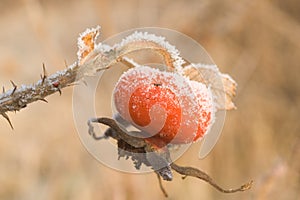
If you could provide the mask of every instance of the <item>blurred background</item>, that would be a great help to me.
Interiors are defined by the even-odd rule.
[[[249,1],[219,0],[161,1],[131,0],[127,1],[83,0],[72,1],[44,0],[0,0],[0,85],[10,89],[10,79],[19,84],[29,84],[38,80],[42,70],[42,63],[45,63],[49,74],[65,68],[65,60],[69,65],[76,60],[78,34],[89,27],[102,26],[102,39],[131,28],[150,26],[169,28],[179,31],[191,37],[203,45],[223,72],[230,73],[239,85],[236,100],[237,110],[228,112],[224,128],[219,141],[209,156],[202,160],[198,159],[199,147],[191,148],[177,163],[183,165],[195,166],[207,172],[221,185],[227,188],[236,187],[252,179],[255,184],[250,191],[232,194],[222,194],[201,180],[190,178],[183,180],[177,174],[172,182],[162,182],[171,199],[277,199],[293,200],[300,199],[300,82],[299,78],[300,72],[300,3],[295,0],[279,1],[255,0]],[[16,130],[11,130],[5,119],[0,119],[0,199],[18,200],[45,199],[70,199],[74,200],[89,199],[164,199],[155,174],[125,174],[101,165],[85,150],[78,137],[73,120],[72,107],[72,88],[66,88],[61,96],[55,94],[47,98],[49,103],[38,102],[15,114],[8,113]]]

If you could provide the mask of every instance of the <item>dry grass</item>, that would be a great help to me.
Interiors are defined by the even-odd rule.
[[[255,185],[251,191],[229,195],[221,194],[203,182],[192,178],[182,181],[178,175],[172,183],[164,183],[171,199],[300,199],[300,181],[300,125],[299,121],[300,99],[299,63],[300,51],[300,5],[296,0],[280,1],[262,1],[258,0],[238,2],[233,0],[217,1],[150,1],[106,1],[102,0],[76,1],[44,1],[31,0],[13,1],[1,0],[0,5],[0,84],[9,87],[9,80],[13,80],[17,83],[30,83],[37,80],[42,70],[42,62],[46,63],[49,73],[62,69],[66,60],[72,63],[76,58],[76,40],[78,33],[86,28],[100,24],[103,28],[103,38],[131,28],[145,26],[154,26],[170,28],[180,31],[192,37],[204,46],[222,70],[232,74],[240,85],[236,102],[238,109],[228,113],[226,122],[221,138],[211,154],[203,160],[198,160],[198,148],[194,146],[178,163],[196,166],[205,170],[224,186],[236,186],[247,181],[251,178],[255,180]],[[163,199],[155,174],[137,175],[120,173],[97,163],[84,149],[77,136],[72,117],[72,89],[66,89],[61,96],[55,95],[48,98],[50,104],[36,103],[19,113],[10,115],[16,130],[12,131],[5,121],[1,119],[0,164],[0,199]]]

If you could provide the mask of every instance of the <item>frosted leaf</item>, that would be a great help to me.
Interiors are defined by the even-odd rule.
[[[225,109],[229,110],[232,109],[236,109],[236,107],[233,102],[232,99],[235,97],[236,93],[237,84],[232,78],[232,77],[227,74],[222,74],[222,79],[224,90],[226,94],[225,99],[226,100],[225,105],[226,105]]]
[[[101,43],[97,44],[95,47],[95,51],[99,53],[103,53],[108,52],[113,50],[113,48],[109,45]]]
[[[130,35],[121,41],[121,43],[114,46],[119,54],[120,55],[125,54],[139,50],[148,49],[152,50],[157,51],[165,58],[165,62],[168,67],[169,67],[171,71],[180,71],[182,70],[182,66],[185,62],[180,56],[180,52],[172,45],[166,41],[164,37],[158,36],[145,32],[134,32],[134,33]]]
[[[78,57],[78,64],[82,66],[79,74],[86,76],[95,75],[98,71],[106,69],[119,62],[126,56],[131,53],[138,51],[145,50],[150,50],[157,53],[164,58],[165,65],[167,66],[169,71],[182,72],[182,66],[185,62],[180,56],[180,52],[172,45],[168,43],[164,37],[158,36],[145,32],[135,32],[124,39],[122,41],[111,46],[104,43],[96,44],[96,40],[99,34],[100,28],[98,25],[96,28],[88,29],[79,36],[78,41],[78,47],[79,49],[77,53]]]
[[[77,42],[78,48],[77,54],[78,58],[78,63],[81,64],[82,64],[90,53],[95,49],[96,43],[95,43],[98,36],[99,36],[100,30],[100,26],[98,26],[95,28],[87,29],[82,33],[80,35]]]
[[[191,65],[186,66],[183,70],[183,74],[192,80],[200,82],[205,84],[209,87],[211,88],[212,93],[214,97],[214,101],[216,105],[216,108],[220,110],[228,110],[236,108],[233,102],[234,95],[235,97],[237,84],[236,83],[229,75],[221,73],[216,65],[191,64]]]

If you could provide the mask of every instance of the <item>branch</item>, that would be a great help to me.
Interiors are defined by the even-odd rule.
[[[131,152],[137,152],[142,153],[153,152],[153,150],[157,149],[157,146],[149,142],[149,137],[148,139],[138,138],[132,136],[128,134],[118,127],[117,123],[113,119],[102,117],[104,118],[93,118],[88,121],[89,130],[89,134],[95,139],[102,139],[110,137],[118,141],[118,148],[123,148],[123,146],[119,146],[119,142],[125,142],[130,146],[123,150]],[[225,189],[217,184],[209,175],[199,169],[191,167],[183,167],[178,165],[173,162],[170,162],[170,168],[177,172],[185,177],[190,176],[198,178],[210,184],[219,191],[223,193],[231,193],[240,192],[248,190],[252,187],[253,181],[251,181],[235,189]],[[158,174],[159,185],[164,195],[167,196],[167,194],[162,185],[160,177],[161,177],[165,180],[173,180],[166,178],[166,174],[169,174],[168,168],[169,166],[166,167],[158,170],[154,170]],[[106,125],[110,127],[105,133],[105,135],[100,137],[96,136],[92,123],[100,123]],[[142,157],[142,159],[137,162],[143,163],[147,166],[151,166],[155,169],[155,166],[150,165],[152,164],[147,159],[147,157]],[[133,156],[130,154],[125,155],[128,157]],[[132,160],[137,161],[134,159],[138,159],[140,158],[135,158]],[[160,150],[155,151],[160,153]],[[170,154],[163,154],[164,156]],[[165,151],[168,151],[167,147]],[[162,154],[156,154],[159,156]],[[167,160],[171,160],[169,157]],[[159,157],[156,158],[159,159]]]
[[[196,168],[190,167],[186,167],[178,166],[177,164],[173,163],[171,163],[171,168],[180,174],[184,175],[183,179],[184,178],[187,178],[185,177],[190,176],[198,178],[207,182],[211,185],[218,190],[223,193],[233,193],[241,191],[245,191],[250,189],[252,187],[253,181],[251,181],[243,185],[238,188],[234,189],[224,189],[217,184],[209,175],[202,171]]]
[[[114,132],[113,134],[105,135],[106,136],[111,137],[117,140],[121,140],[125,141],[130,145],[136,148],[141,148],[139,147],[145,148],[148,144],[141,138],[132,137],[132,136],[126,133],[121,129],[120,128],[115,121],[115,120],[108,118],[102,117],[104,118],[93,118],[89,120],[88,119],[88,123],[89,131],[88,129],[89,134],[95,138],[96,136],[92,123],[101,123],[108,126],[115,131]]]
[[[161,176],[157,173],[158,183],[159,181],[159,186],[162,192],[167,199],[168,195],[162,184]]]
[[[61,95],[61,89],[75,84],[86,76],[93,76],[99,71],[107,69],[119,62],[123,63],[129,67],[136,67],[135,63],[129,61],[126,56],[139,51],[145,50],[154,52],[161,56],[164,63],[168,68],[168,71],[172,71],[188,77],[193,80],[209,84],[213,92],[219,95],[216,99],[216,105],[221,109],[230,109],[235,108],[231,98],[235,95],[236,84],[230,77],[219,72],[216,66],[198,65],[191,64],[182,57],[177,49],[166,41],[164,37],[157,36],[153,34],[144,33],[140,32],[136,32],[122,40],[121,42],[111,46],[101,43],[97,44],[96,41],[100,31],[100,26],[92,29],[88,29],[79,36],[78,41],[78,61],[66,68],[65,70],[59,71],[50,76],[47,75],[44,65],[43,66],[43,74],[40,80],[34,84],[28,85],[21,85],[19,88],[12,80],[13,89],[6,91],[3,87],[3,93],[0,97],[0,113],[9,123],[13,129],[7,113],[12,111],[16,112],[24,108],[29,104],[38,101],[48,102],[44,98],[58,91]],[[222,81],[221,88],[217,81],[210,80],[212,77],[221,77]],[[224,95],[226,100],[224,106]],[[220,99],[222,103],[219,105]]]
[[[164,38],[156,36],[152,34],[144,33],[135,33],[129,36],[119,43],[113,46],[109,46],[101,43],[96,44],[96,40],[99,34],[100,28],[99,26],[93,29],[88,29],[78,37],[78,61],[68,67],[64,70],[57,72],[48,77],[44,64],[43,67],[43,74],[40,80],[33,84],[27,85],[21,85],[19,88],[12,80],[13,89],[6,91],[3,87],[3,92],[0,96],[0,113],[9,123],[12,128],[13,128],[12,124],[7,114],[7,112],[19,111],[24,108],[29,104],[38,101],[48,102],[44,99],[48,96],[57,92],[61,94],[61,90],[64,88],[75,84],[86,76],[94,76],[99,71],[107,69],[119,62],[124,62],[123,57],[131,53],[143,50],[150,50],[158,53],[163,57],[166,64],[172,71],[174,69],[184,62],[181,58],[177,49],[173,46],[166,42]]]
[[[44,99],[48,96],[54,93],[59,92],[61,95],[61,89],[69,86],[74,84],[76,79],[79,66],[75,63],[64,70],[56,72],[56,73],[48,77],[44,66],[43,69],[43,74],[40,80],[33,84],[29,85],[22,85],[19,87],[13,82],[11,81],[13,85],[13,89],[7,91],[3,90],[3,92],[0,96],[0,114],[7,119],[11,126],[13,128],[11,123],[6,113],[10,111],[15,111],[13,112],[19,111],[24,108],[29,104],[37,101],[41,101],[48,102]]]

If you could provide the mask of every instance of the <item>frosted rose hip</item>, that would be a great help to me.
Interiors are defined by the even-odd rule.
[[[197,82],[191,81],[177,74],[169,72],[164,72],[148,67],[137,67],[129,70],[121,76],[114,90],[114,100],[115,106],[118,112],[123,118],[149,134],[149,137],[153,136],[162,140],[167,143],[172,143],[177,144],[193,142],[200,138],[207,132],[208,128],[212,122],[213,114],[213,106],[209,91],[205,85]]]

